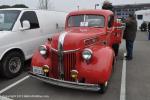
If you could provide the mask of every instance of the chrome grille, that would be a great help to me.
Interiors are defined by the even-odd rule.
[[[63,60],[64,58],[64,70],[65,80],[71,80],[71,74],[70,74],[72,69],[75,69],[76,61],[76,52],[67,52],[69,53],[64,53]]]
[[[70,81],[71,81],[71,70],[74,69],[75,69],[76,63],[76,52],[74,51],[70,52],[63,52],[63,59],[64,73],[64,79]],[[60,74],[59,69],[59,65],[58,52],[53,50],[51,50],[51,55],[52,69],[53,74],[55,78],[59,78],[59,72]]]

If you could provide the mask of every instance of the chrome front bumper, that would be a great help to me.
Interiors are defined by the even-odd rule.
[[[83,90],[98,91],[100,90],[100,86],[97,84],[93,84],[81,83],[66,81],[57,79],[46,77],[41,75],[35,74],[31,72],[29,72],[30,76],[39,80],[43,81],[47,83],[51,83],[50,84],[59,86],[69,88]]]

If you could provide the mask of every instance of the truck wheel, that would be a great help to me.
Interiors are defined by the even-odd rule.
[[[106,81],[105,83],[101,84],[100,85],[100,90],[98,92],[102,94],[106,92],[109,85],[110,80]],[[111,75],[112,77],[112,75],[114,71],[114,59],[112,65]],[[110,77],[110,78],[111,78],[111,77]]]
[[[24,59],[23,55],[19,52],[13,51],[15,52],[11,52],[7,54],[6,54],[2,60],[1,65],[2,63],[2,75],[7,78],[12,78],[20,74],[20,72],[21,72],[24,65]]]
[[[108,82],[107,80],[104,84],[100,84],[100,88],[99,92],[102,94],[105,93],[108,87]]]
[[[115,56],[117,56],[119,51],[119,44],[114,44],[112,47],[115,53]]]

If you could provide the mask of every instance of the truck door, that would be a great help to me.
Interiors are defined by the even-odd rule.
[[[115,38],[113,32],[113,27],[114,19],[114,15],[110,15],[108,18],[107,32],[108,36],[107,37],[108,45],[111,46],[112,46],[113,43]]]
[[[105,18],[105,33],[101,35],[101,40],[102,44],[110,46],[112,46],[112,42],[113,42],[112,38],[112,34],[111,34],[113,30],[113,25],[114,17],[112,16],[107,16],[109,17]]]
[[[115,36],[115,41],[113,41],[117,44],[120,44],[121,42],[123,33],[125,28],[125,24],[122,23],[120,19],[116,19],[118,20],[115,20],[114,25],[114,32],[113,32]]]

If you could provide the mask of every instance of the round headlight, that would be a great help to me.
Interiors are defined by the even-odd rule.
[[[45,45],[41,45],[39,48],[40,54],[43,55],[43,56],[47,54],[47,47]]]
[[[83,53],[82,51],[82,56],[84,60],[90,60],[92,57],[92,50],[90,49],[84,49]]]

